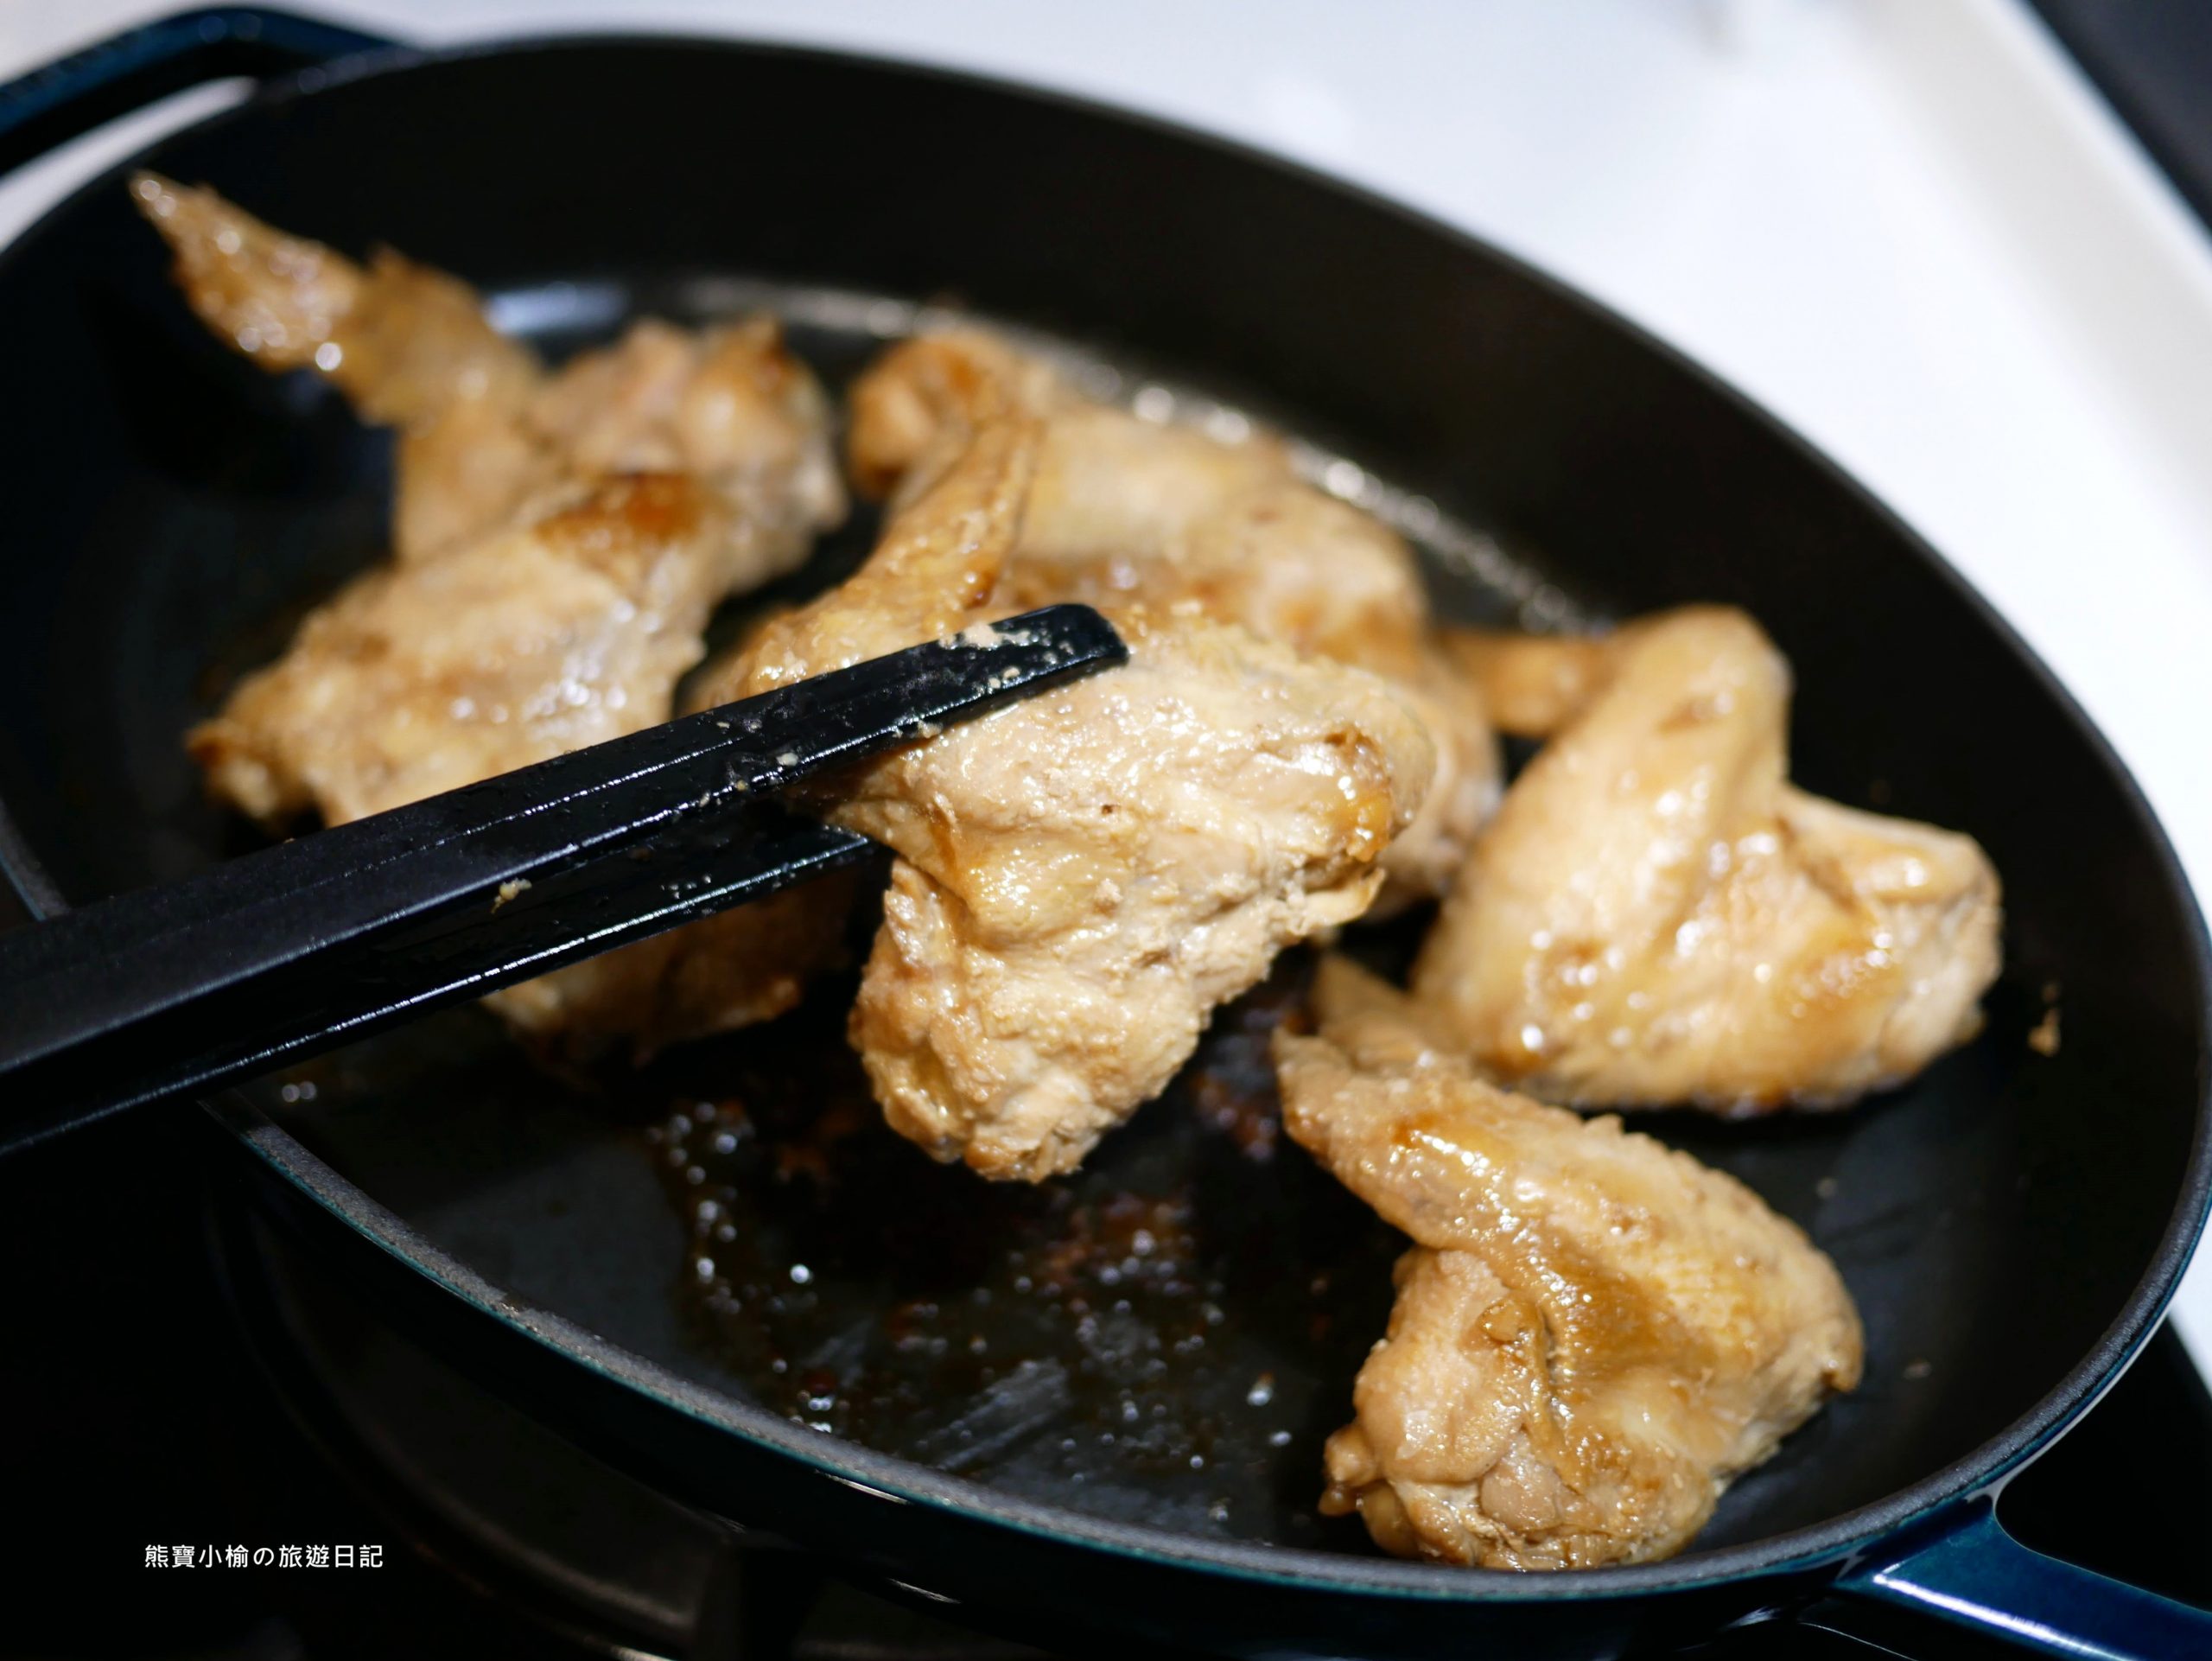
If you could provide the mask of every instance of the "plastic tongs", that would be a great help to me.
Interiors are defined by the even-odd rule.
[[[772,799],[790,786],[1127,656],[1107,621],[1087,607],[1062,604],[823,675],[226,862],[187,881],[118,895],[0,937],[0,1149],[24,1144],[124,1107],[251,1074],[442,1005],[477,996],[805,880],[867,856],[867,839],[785,811]]]

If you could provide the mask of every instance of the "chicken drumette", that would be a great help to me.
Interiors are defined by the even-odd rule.
[[[1600,641],[1473,640],[1463,648],[1510,728],[1550,740],[1507,793],[1426,944],[1413,979],[1414,996],[1481,1069],[1545,1099],[1592,1107],[1695,1104],[1726,1112],[1840,1104],[1905,1079],[1979,1029],[1979,999],[1999,968],[1999,883],[1983,851],[1967,837],[1849,809],[1794,789],[1787,780],[1788,665],[1753,621],[1733,609],[1694,607],[1645,619]]]
[[[1355,1420],[1327,1443],[1325,1512],[1359,1512],[1376,1542],[1395,1554],[1500,1569],[1554,1569],[1654,1560],[1679,1550],[1704,1523],[1731,1479],[1763,1461],[1830,1395],[1858,1382],[1863,1347],[1857,1314],[1832,1263],[1741,1183],[1605,1118],[1591,1120],[1494,1088],[1435,1041],[1402,995],[1339,959],[1328,960],[1316,985],[1320,1034],[1275,1039],[1286,1128],[1354,1192],[1416,1243],[1398,1263],[1395,1309],[1354,1387]]]
[[[1427,734],[1379,678],[1325,659],[1310,659],[1192,609],[1117,606],[1109,614],[1131,649],[1128,664],[995,713],[862,767],[823,801],[829,818],[890,844],[899,855],[850,1030],[891,1123],[933,1153],[992,1176],[1035,1179],[1073,1168],[1103,1133],[1159,1091],[1190,1053],[1211,1009],[1255,983],[1282,947],[1361,914],[1377,893],[1383,853],[1414,816],[1435,766]],[[1009,613],[1001,584],[1036,468],[1042,426],[989,362],[937,341],[925,391],[944,403],[948,450],[898,511],[870,561],[842,587],[769,625],[712,678],[719,696],[741,697]]]

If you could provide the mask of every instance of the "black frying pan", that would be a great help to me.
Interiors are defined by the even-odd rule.
[[[1796,776],[1813,789],[1973,830],[2007,881],[2007,970],[1983,1038],[1897,1095],[1837,1117],[1734,1128],[1669,1117],[1654,1128],[1751,1182],[1836,1257],[1868,1320],[1869,1380],[1732,1491],[1694,1550],[1666,1564],[1548,1578],[1448,1571],[1379,1558],[1354,1526],[1313,1518],[1319,1449],[1386,1306],[1389,1238],[1272,1135],[1260,1050],[1300,966],[1227,1015],[1177,1100],[1147,1111],[1064,1190],[988,1193],[873,1129],[821,1015],[698,1050],[594,1096],[529,1071],[473,1012],[440,1019],[215,1104],[270,1218],[449,1359],[598,1453],[704,1507],[772,1525],[854,1572],[986,1609],[1058,1642],[1126,1634],[1237,1654],[1586,1654],[1677,1640],[1763,1613],[1831,1621],[1854,1600],[1906,1605],[2071,1654],[2205,1652],[2206,1618],[2024,1550],[1995,1524],[1993,1495],[2113,1379],[2154,1325],[2203,1219],[2208,964],[2202,929],[2170,850],[2111,752],[2007,628],[1903,526],[1783,430],[1660,345],[1493,250],[1265,157],[1057,99],[835,56],[696,42],[595,40],[421,56],[299,20],[231,11],[148,31],[0,98],[7,162],[163,90],[226,73],[272,73],[251,102],[157,146],[144,160],[343,248],[385,240],[486,286],[509,322],[560,350],[645,309],[690,318],[767,300],[834,380],[938,296],[1097,348],[1108,360],[1267,413],[1352,463],[1332,476],[1397,516],[1430,552],[1440,601],[1462,615],[1621,614],[1700,597],[1749,607],[1797,665]],[[75,195],[0,258],[10,437],[0,469],[8,602],[0,617],[0,788],[9,872],[36,910],[201,868],[244,838],[203,804],[178,736],[238,669],[278,649],[292,617],[379,546],[390,455],[322,390],[234,361],[187,315],[116,175]],[[1091,1305],[1088,1335],[1021,1292],[1013,1252]],[[2046,1060],[2024,1042],[2056,987],[2063,1047]]]

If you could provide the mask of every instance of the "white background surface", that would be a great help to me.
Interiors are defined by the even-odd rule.
[[[1074,91],[1274,148],[1410,202],[1549,267],[1717,369],[1839,459],[1964,570],[2055,668],[2135,768],[2202,891],[2212,894],[2212,769],[2201,765],[2212,698],[2212,243],[2018,0],[1371,0],[1038,4],[1027,0],[762,0],[620,5],[603,0],[342,0],[323,14],[420,42],[582,29],[670,29],[805,41],[955,65]],[[209,88],[90,138],[0,184],[0,239],[10,237],[62,191],[164,128],[239,95]],[[0,76],[10,75],[170,8],[132,0],[0,0]],[[2201,1261],[2183,1289],[2175,1317],[2202,1365],[2212,1361],[2212,1267]],[[2100,1132],[2084,1124],[2083,1157],[2095,1157]]]

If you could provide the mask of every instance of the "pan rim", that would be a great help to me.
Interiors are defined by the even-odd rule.
[[[636,31],[559,33],[474,41],[434,51],[398,45],[266,79],[245,101],[175,131],[66,195],[0,252],[1,274],[36,250],[80,204],[109,191],[179,141],[248,119],[302,95],[420,68],[525,54],[679,49],[899,77],[1059,111],[1206,151],[1389,218],[1491,263],[1598,320],[1720,398],[1873,513],[2009,652],[2047,695],[2118,792],[2179,907],[2196,987],[2198,1083],[2195,1135],[2173,1210],[2141,1276],[2097,1342],[2052,1388],[2002,1431],[1947,1466],[1878,1500],[1798,1530],[1658,1562],[1581,1571],[1562,1579],[1204,1537],[1102,1518],[1015,1496],[855,1443],[832,1440],[605,1340],[561,1315],[533,1308],[423,1237],[235,1092],[202,1106],[279,1177],[383,1254],[552,1355],[647,1397],[658,1405],[886,1499],[1165,1567],[1211,1572],[1274,1587],[1424,1602],[1486,1604],[1643,1597],[1838,1564],[1953,1504],[1991,1490],[2040,1452],[2120,1378],[2163,1315],[2212,1206],[2212,934],[2171,843],[2131,771],[2062,683],[1993,605],[1899,515],[1793,428],[1700,363],[1580,290],[1493,244],[1367,188],[1232,139],[1079,95],[930,63],[779,42]],[[67,909],[68,905],[0,800],[0,867],[35,918]]]

